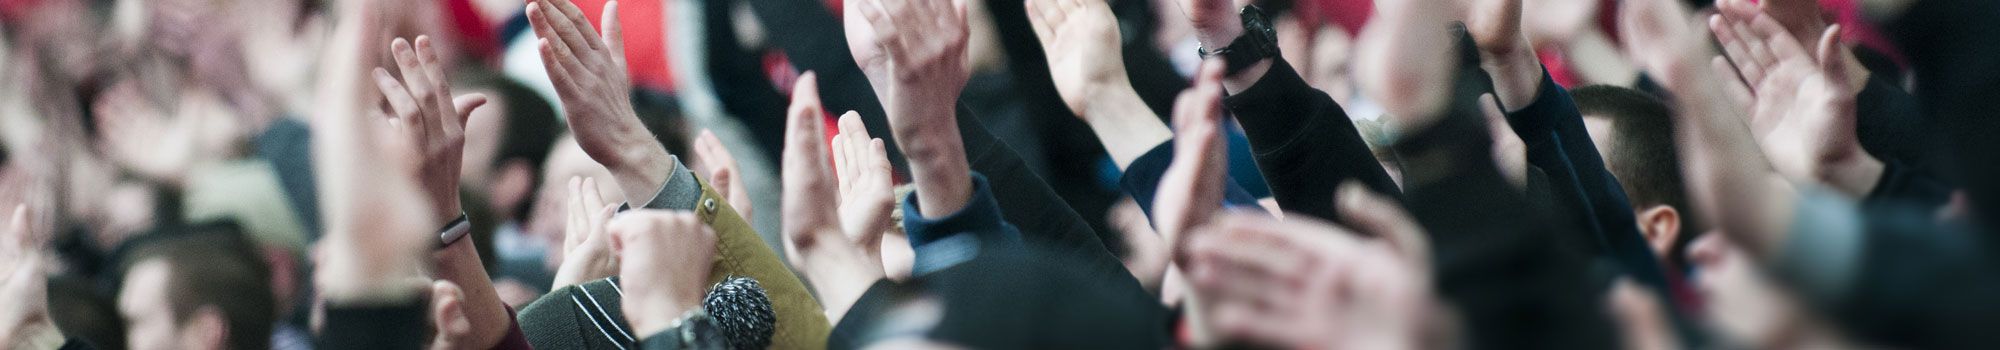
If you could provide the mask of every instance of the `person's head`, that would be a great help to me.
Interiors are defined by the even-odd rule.
[[[124,262],[116,307],[126,323],[128,349],[140,350],[160,348],[189,349],[268,349],[274,317],[274,302],[267,269],[255,253],[257,248],[238,232],[225,224],[159,232],[138,243]]]
[[[1641,230],[1657,254],[1675,266],[1686,267],[1686,247],[1698,231],[1692,225],[1699,222],[1692,218],[1675,141],[1672,112],[1662,101],[1648,94],[1627,88],[1594,84],[1574,90],[1572,95],[1598,150],[1612,173],[1620,182],[1631,201]]]
[[[492,214],[500,221],[523,219],[529,215],[537,184],[542,183],[541,171],[557,139],[565,127],[551,104],[529,88],[496,72],[476,71],[465,75],[460,85],[467,93],[482,93],[490,97],[487,104],[473,111],[465,126],[466,138],[461,173],[461,184],[485,197]]]

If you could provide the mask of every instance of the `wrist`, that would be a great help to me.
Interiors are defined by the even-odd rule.
[[[1220,48],[1228,46],[1244,33],[1244,28],[1240,18],[1235,13],[1222,16],[1226,19],[1217,20],[1213,24],[1197,28],[1196,39],[1202,48]]]
[[[626,201],[636,207],[650,202],[657,193],[668,180],[676,165],[671,154],[666,151],[664,147],[656,142],[648,143],[625,143],[634,146],[620,148],[617,162],[603,164],[615,179],[626,196]]]
[[[661,296],[663,302],[641,310],[638,314],[627,313],[628,317],[634,330],[638,332],[638,336],[652,335],[672,328],[692,311],[700,309],[700,303],[696,301],[687,301],[675,296]]]
[[[1121,172],[1140,156],[1159,144],[1170,141],[1173,136],[1172,132],[1151,110],[1128,84],[1121,89],[1108,89],[1091,98],[1097,102],[1091,104],[1084,118],[1098,138]]]

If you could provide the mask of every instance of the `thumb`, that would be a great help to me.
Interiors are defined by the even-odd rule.
[[[1841,25],[1835,24],[1827,28],[1818,41],[1817,50],[1815,57],[1822,74],[1825,74],[1831,84],[1840,89],[1842,93],[1846,94],[1855,88],[1849,83],[1850,56],[1846,54],[1846,47],[1839,41],[1843,30]]]
[[[466,125],[473,110],[483,106],[490,101],[484,94],[476,93],[457,96],[453,102],[457,112],[458,124],[462,128]]]

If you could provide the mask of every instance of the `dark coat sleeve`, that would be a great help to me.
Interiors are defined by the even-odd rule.
[[[409,301],[384,305],[350,305],[328,304],[325,309],[325,325],[317,340],[317,349],[343,350],[347,349],[368,350],[422,349],[430,342],[425,333],[429,329],[425,302],[418,297]]]
[[[1334,192],[1341,183],[1355,179],[1378,193],[1395,195],[1401,192],[1373,155],[1344,110],[1328,95],[1309,86],[1284,59],[1275,59],[1264,77],[1251,87],[1224,100],[1225,108],[1240,122],[1256,156],[1256,162],[1279,205],[1285,210],[1323,219],[1337,221],[1333,204]]]

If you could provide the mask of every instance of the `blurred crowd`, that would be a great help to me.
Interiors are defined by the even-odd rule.
[[[1872,348],[1969,349],[2000,345],[2000,193],[2000,121],[1989,106],[2000,91],[2000,2],[1989,0],[0,0],[0,347],[8,349],[719,349],[907,348],[1804,349]]]

